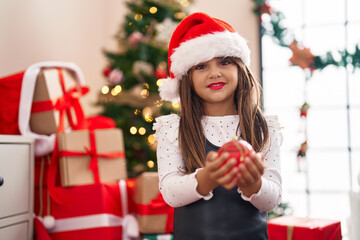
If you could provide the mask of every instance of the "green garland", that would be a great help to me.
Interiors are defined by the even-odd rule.
[[[254,12],[259,18],[261,22],[261,14],[268,14],[270,17],[270,24],[261,23],[261,35],[267,35],[271,37],[277,44],[281,46],[290,48],[291,43],[295,42],[296,43],[298,42],[290,31],[284,26],[283,21],[285,18],[284,14],[274,9],[268,4],[266,0],[253,0],[256,6]],[[307,67],[301,66],[295,62],[293,65],[297,65],[304,69],[308,68],[312,71],[317,70],[321,70],[330,65],[333,65],[339,67],[346,67],[350,64],[352,66],[354,71],[358,68],[360,68],[360,52],[359,43],[355,47],[355,51],[351,54],[347,49],[337,52],[342,57],[336,58],[331,50],[323,54],[325,55],[319,56],[312,55],[312,58],[307,59],[308,63]]]

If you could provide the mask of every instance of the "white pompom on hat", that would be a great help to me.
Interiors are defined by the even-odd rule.
[[[243,63],[248,66],[250,65],[250,52],[245,39],[241,36],[227,23],[221,20],[208,16],[207,14],[198,12],[188,16],[180,22],[173,34],[170,42],[168,54],[168,63],[170,74],[170,78],[164,79],[159,89],[161,99],[167,101],[179,101],[178,83],[191,67],[200,63],[208,61],[216,57],[236,57],[242,60]]]

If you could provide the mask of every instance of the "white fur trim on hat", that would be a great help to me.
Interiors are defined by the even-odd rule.
[[[23,77],[20,98],[18,121],[20,133],[23,135],[35,138],[35,155],[40,156],[45,155],[53,151],[55,140],[55,134],[49,135],[43,135],[37,134],[31,131],[29,124],[32,104],[33,95],[34,93],[36,80],[41,68],[58,67],[69,69],[75,73],[76,79],[80,85],[85,85],[84,78],[82,72],[78,66],[73,63],[69,62],[42,62],[35,64],[31,65],[25,72]]]
[[[180,100],[179,97],[178,84],[179,80],[176,78],[165,78],[163,79],[162,80],[162,84],[158,87],[160,98],[163,100],[167,101],[176,102]]]
[[[242,60],[245,65],[250,66],[250,52],[245,39],[235,32],[225,31],[217,32],[200,36],[181,43],[178,48],[174,49],[174,53],[170,56],[171,62],[171,71],[178,80],[192,67],[200,63],[208,61],[216,57],[236,57]]]

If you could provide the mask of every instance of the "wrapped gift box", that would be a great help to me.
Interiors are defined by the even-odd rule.
[[[98,182],[106,183],[107,182],[113,182],[118,180],[127,178],[126,160],[125,158],[123,136],[121,129],[115,128],[113,129],[79,130],[75,131],[58,133],[58,145],[61,181],[62,186],[72,186],[97,183]]]
[[[158,174],[155,172],[145,172],[136,178],[135,191],[136,215],[139,224],[139,228],[141,233],[171,233],[173,230],[173,208],[166,204],[161,195],[159,191],[158,184]]]
[[[83,113],[78,101],[79,97],[87,92],[80,85],[76,80],[75,74],[71,71],[66,69],[50,68],[42,68],[37,77],[34,92],[32,109],[30,119],[30,128],[32,132],[44,135],[49,135],[57,132],[60,121],[60,110],[62,109],[68,111],[65,113],[69,116],[63,119],[64,127],[65,129],[72,125],[72,127],[80,123],[76,122],[84,119],[77,119],[83,117]]]
[[[46,154],[48,155],[39,156],[35,158],[35,180],[34,182],[36,187],[39,186],[47,186],[47,177],[50,164],[52,156],[51,154]],[[116,127],[115,123],[112,119],[102,116],[91,116],[93,117],[86,118],[86,120],[88,128],[92,130],[97,129],[113,129]],[[55,186],[61,186],[60,175],[57,170],[56,174],[57,173],[55,177]]]
[[[135,217],[130,214],[133,209],[129,208],[129,203],[131,202],[134,185],[134,179],[129,179],[120,183],[106,184],[96,184],[72,187],[68,188],[57,187],[54,189],[60,197],[58,202],[51,198],[47,188],[35,188],[35,205],[34,210],[36,215],[42,217],[51,216],[55,218],[55,225],[48,229],[52,240],[76,240],[80,239],[95,240],[101,239],[104,240],[115,240],[128,239],[130,232],[128,228],[137,229]],[[137,236],[133,232],[131,236]]]
[[[339,221],[330,220],[322,219],[317,219],[303,218],[292,216],[283,216],[269,220],[268,224],[268,228],[269,240],[304,240],[302,239],[311,240],[338,240],[342,239],[341,229],[341,225]]]

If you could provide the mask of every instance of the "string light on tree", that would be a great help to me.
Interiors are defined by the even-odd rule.
[[[122,90],[122,87],[120,85],[116,85],[111,91],[111,94],[114,96],[118,95]]]
[[[184,18],[185,18],[186,14],[187,13],[181,12],[176,12],[174,15],[175,18],[180,20]]]
[[[148,136],[148,143],[150,144],[154,144],[156,140],[155,136],[152,134]]]
[[[178,102],[172,102],[172,107],[175,109],[179,109],[180,105],[180,103]]]
[[[137,21],[139,21],[143,19],[143,15],[141,14],[135,14],[134,19]]]
[[[130,129],[130,133],[133,135],[135,135],[137,132],[137,128],[134,126],[133,125]]]
[[[141,89],[140,96],[143,98],[147,98],[149,95],[149,91],[147,89],[143,89],[142,91]]]
[[[153,117],[148,113],[146,113],[144,117],[145,121],[148,122],[152,122],[153,121]]]
[[[149,11],[151,14],[154,14],[159,10],[154,6],[150,8]]]
[[[155,165],[154,161],[150,160],[147,162],[147,166],[150,168],[153,168]]]
[[[140,135],[145,135],[146,133],[146,129],[144,127],[140,127],[138,131]]]
[[[143,116],[143,118],[144,118],[146,122],[152,122],[153,120],[152,113],[153,115],[152,110],[150,107],[145,107],[142,112]]]
[[[191,3],[187,0],[183,0],[179,3],[184,7],[188,7],[190,4]]]
[[[110,90],[108,86],[103,86],[101,90],[102,94],[104,94],[104,95],[108,94]]]
[[[156,84],[158,87],[162,85],[163,81],[162,79],[158,79],[156,82]]]

